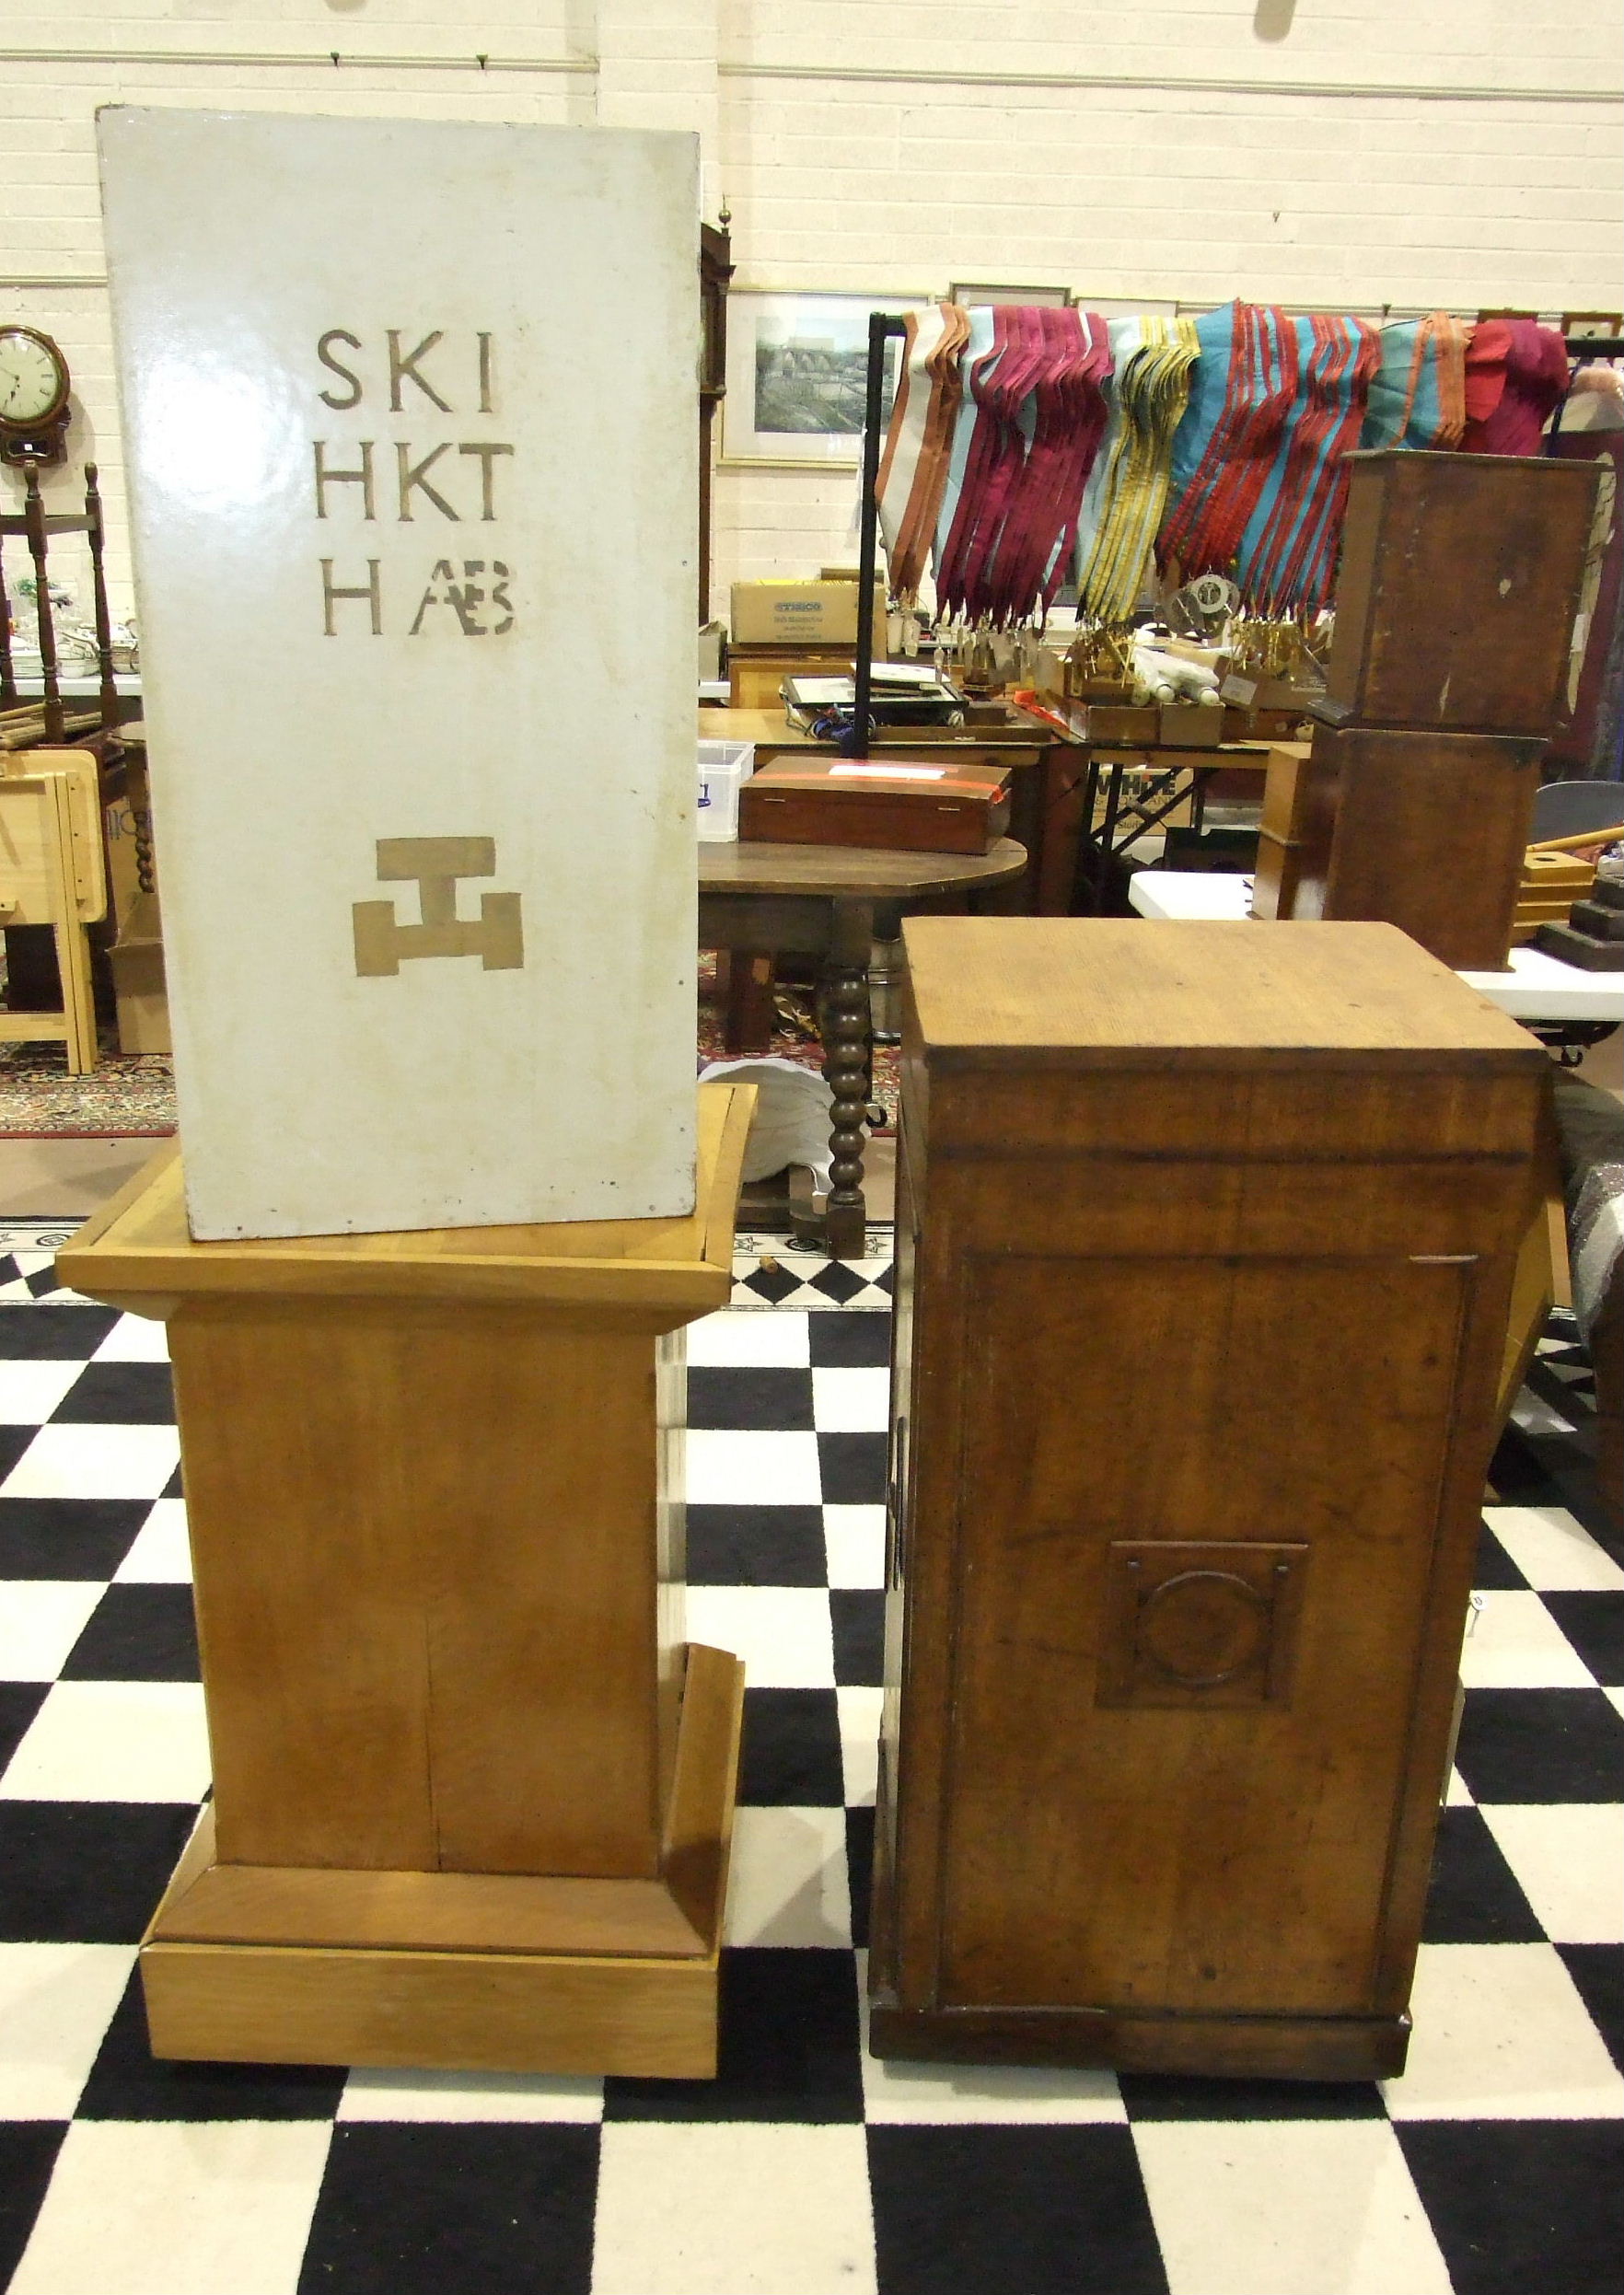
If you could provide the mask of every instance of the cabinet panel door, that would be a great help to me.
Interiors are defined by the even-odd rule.
[[[980,1259],[968,1281],[963,1501],[957,1520],[918,1529],[956,1538],[942,2003],[1348,2011],[1368,2008],[1433,1559],[1470,1260],[1049,1259]]]

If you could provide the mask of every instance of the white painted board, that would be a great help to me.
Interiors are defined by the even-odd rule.
[[[693,643],[697,513],[697,140],[688,134],[111,108],[99,116],[103,193],[131,505],[159,880],[190,1221],[199,1239],[680,1214],[694,1203],[696,889]],[[634,599],[640,643],[629,666],[621,637]]]

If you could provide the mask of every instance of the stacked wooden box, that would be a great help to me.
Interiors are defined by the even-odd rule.
[[[1572,854],[1530,851],[1525,853],[1514,921],[1512,945],[1526,945],[1545,923],[1567,923],[1573,904],[1586,898],[1595,881],[1595,864]]]
[[[1596,475],[1592,466],[1542,459],[1385,451],[1349,457],[1349,502],[1326,701],[1308,757],[1270,824],[1282,852],[1263,870],[1257,914],[1392,921],[1456,968],[1503,967],[1510,948],[1542,751],[1565,706],[1572,639],[1592,532]]]

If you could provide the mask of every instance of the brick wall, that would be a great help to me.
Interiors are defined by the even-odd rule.
[[[114,604],[128,605],[120,467],[95,175],[93,113],[111,101],[696,128],[702,138],[707,213],[731,205],[738,288],[930,294],[965,278],[1068,286],[1086,297],[1204,307],[1233,295],[1379,312],[1385,307],[1616,307],[1620,302],[1619,67],[1612,11],[1580,0],[1257,0],[969,4],[936,0],[38,0],[0,16],[0,312],[46,328],[67,352],[78,401],[66,492],[87,455],[99,459],[110,499]],[[850,471],[724,466],[716,488],[717,598],[736,574],[795,572],[852,554]]]

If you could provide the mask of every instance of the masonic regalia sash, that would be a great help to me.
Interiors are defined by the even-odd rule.
[[[1185,416],[1199,354],[1198,322],[1187,318],[1147,317],[1109,322],[1115,373],[1110,415],[1078,524],[1079,604],[1089,616],[1108,622],[1127,620],[1141,594],[1171,485],[1174,438]]]
[[[887,549],[891,595],[907,604],[914,602],[927,561],[945,490],[961,391],[959,355],[969,337],[969,315],[962,307],[945,303],[925,313],[909,315],[900,374],[876,490],[879,520]]]

